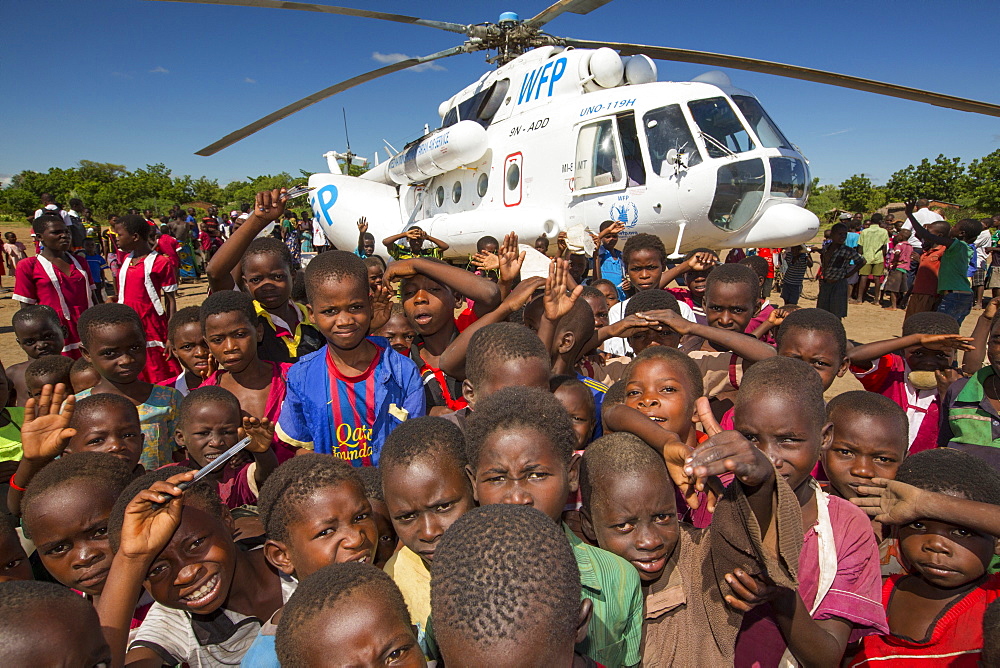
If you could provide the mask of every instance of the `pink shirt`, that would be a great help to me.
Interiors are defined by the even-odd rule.
[[[88,270],[67,253],[66,257],[71,266],[68,275],[40,255],[28,258],[18,263],[15,269],[15,286],[13,299],[22,303],[47,305],[53,308],[67,332],[63,352],[79,358],[80,340],[76,324],[80,316],[91,304],[91,284]],[[56,283],[51,280],[46,267],[51,271]]]

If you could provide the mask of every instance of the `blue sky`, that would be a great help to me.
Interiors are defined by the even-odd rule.
[[[335,82],[381,66],[379,54],[425,55],[457,44],[462,36],[417,26],[307,12],[136,0],[34,0],[0,4],[6,38],[0,45],[0,90],[5,91],[0,138],[0,175],[74,165],[80,158],[137,167],[162,161],[177,174],[207,175],[221,182],[263,173],[325,170],[324,151],[345,148],[341,107],[347,108],[353,150],[370,157],[385,138],[398,147],[420,134],[424,123],[438,125],[437,105],[489,68],[480,53],[449,58],[437,68],[395,73],[308,108],[207,159],[192,153],[238,127]],[[997,5],[992,2],[845,2],[618,0],[585,16],[563,14],[545,28],[554,35],[684,47],[793,63],[1000,103],[1000,49],[996,48]],[[735,85],[754,92],[783,130],[809,157],[813,175],[834,184],[855,173],[867,173],[879,184],[898,168],[941,153],[970,160],[1000,148],[1000,120],[881,96],[759,74],[728,71]],[[439,0],[424,2],[343,0],[347,5],[464,23],[494,21],[504,9],[529,17],[548,4],[543,0],[510,2]],[[710,68],[658,61],[660,80],[688,80]]]

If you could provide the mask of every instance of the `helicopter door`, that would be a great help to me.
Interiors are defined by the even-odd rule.
[[[615,119],[607,118],[580,126],[578,133],[574,174],[574,195],[578,196],[590,193],[625,189],[622,154],[617,137]]]

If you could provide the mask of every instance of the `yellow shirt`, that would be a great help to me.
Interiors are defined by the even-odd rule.
[[[421,630],[425,629],[426,625],[431,613],[430,590],[431,573],[419,556],[404,545],[401,550],[392,556],[385,566],[384,570],[395,582],[402,594],[410,613],[412,623],[418,626]]]

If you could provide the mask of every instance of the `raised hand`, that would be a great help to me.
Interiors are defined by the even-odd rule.
[[[383,276],[383,284],[390,289],[393,282],[401,279],[415,276],[419,273],[416,268],[412,260],[399,260],[389,264]]]
[[[415,240],[423,240],[423,231],[416,228],[412,228],[405,233],[405,235],[408,239]]]
[[[957,369],[951,367],[946,369],[939,369],[934,371],[935,379],[939,396],[943,399],[951,385],[958,380],[963,377],[962,373]]]
[[[568,251],[567,232],[562,231],[557,234],[557,254],[560,258]]]
[[[165,481],[154,482],[149,489],[140,491],[126,507],[121,532],[120,545],[118,553],[129,559],[151,561],[166,547],[180,523],[184,493],[177,485],[182,482],[189,481],[194,477],[196,471],[188,471],[169,478]]]
[[[285,211],[285,193],[288,191],[284,188],[267,191],[261,191],[256,194],[254,211],[257,217],[269,223],[275,221],[282,216]]]
[[[863,495],[850,500],[878,522],[887,525],[903,525],[921,518],[925,514],[921,510],[929,493],[919,488],[898,481],[879,478],[873,478],[868,485],[858,486],[857,491]]]
[[[755,578],[737,567],[733,572],[726,574],[725,579],[731,588],[732,594],[724,595],[724,599],[729,606],[743,612],[749,612],[755,607],[772,599],[780,590],[779,588],[761,583]]]
[[[905,212],[908,218],[915,211],[916,205],[916,200],[910,200],[905,202]]]
[[[557,323],[561,318],[570,312],[583,290],[583,286],[576,285],[571,292],[567,292],[572,280],[569,275],[569,261],[561,259],[554,259],[550,262],[549,271],[549,276],[545,283],[545,291],[543,297],[543,301],[546,319],[553,323]]]
[[[936,335],[924,334],[920,336],[919,345],[927,349],[939,351],[959,350],[966,351],[975,349],[974,339],[969,337],[964,337],[957,334],[942,334]]]
[[[70,439],[76,435],[76,430],[68,427],[73,414],[75,399],[74,395],[67,393],[65,385],[61,383],[54,386],[48,384],[43,387],[40,396],[28,399],[25,406],[24,421],[21,431],[23,458],[28,461],[41,463],[50,462],[62,454]]]
[[[672,309],[664,309],[638,313],[639,318],[649,322],[651,326],[665,326],[683,335],[688,333],[692,323]],[[663,327],[657,327],[659,330]]]
[[[518,240],[518,236],[514,231],[505,236],[498,253],[500,280],[505,283],[511,284],[518,279],[526,255],[526,251],[519,251]]]
[[[391,292],[386,285],[382,283],[370,293],[370,301],[372,309],[372,315],[370,323],[370,331],[375,331],[381,328],[388,321],[391,316],[392,303],[391,298]]]
[[[988,302],[983,314],[986,319],[991,320],[996,316],[997,312],[1000,307],[1000,297],[996,297],[998,298],[993,298]]]
[[[710,476],[715,476],[732,471],[741,483],[751,488],[756,488],[772,477],[775,469],[764,453],[753,445],[737,431],[723,431],[711,411],[709,400],[701,396],[696,403],[698,415],[703,427],[709,438],[697,447],[687,460],[685,472],[694,477],[701,485]]]
[[[713,253],[707,252],[697,252],[688,261],[689,266],[692,271],[704,271],[718,264],[718,259]]]
[[[774,309],[768,316],[768,323],[775,327],[780,326],[789,314],[800,307],[796,305],[786,305],[782,307]]]
[[[251,442],[246,446],[246,450],[255,453],[262,453],[268,451],[271,447],[275,431],[275,425],[267,418],[243,417],[243,430],[247,436],[251,437]]]
[[[486,271],[499,271],[500,267],[500,259],[498,255],[484,251],[479,251],[472,256],[471,263],[479,269]]]
[[[510,311],[516,311],[525,306],[537,289],[544,287],[546,282],[546,278],[535,276],[521,281],[510,293],[505,300],[505,304],[510,307]]]
[[[206,367],[198,371],[197,373],[203,380],[206,379],[218,371],[219,367],[218,362],[214,356],[210,354],[208,358]]]
[[[363,234],[367,233],[368,229],[368,224],[365,216],[362,216],[357,222],[357,226],[360,234],[364,235]]]

